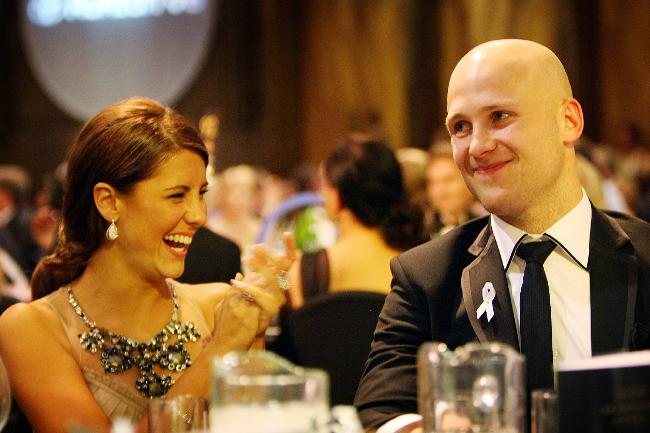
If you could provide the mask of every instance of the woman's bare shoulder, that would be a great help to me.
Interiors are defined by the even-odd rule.
[[[39,328],[43,326],[49,326],[53,323],[58,323],[58,318],[56,313],[46,301],[42,298],[28,303],[23,302],[12,305],[0,316],[0,332],[12,328],[19,327],[22,329]]]
[[[44,347],[47,346],[64,344],[66,340],[65,332],[62,327],[58,315],[46,301],[40,299],[29,303],[17,303],[8,308],[0,317],[0,345],[4,351],[13,349],[20,352],[33,345]]]

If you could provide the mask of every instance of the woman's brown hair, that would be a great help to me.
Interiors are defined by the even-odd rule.
[[[104,240],[104,233],[108,225],[96,208],[93,197],[93,187],[100,182],[108,183],[123,194],[129,193],[137,183],[152,176],[159,166],[181,150],[189,150],[199,154],[207,165],[208,155],[206,148],[197,131],[181,116],[169,108],[151,99],[136,97],[121,101],[99,112],[85,124],[69,151],[59,239],[53,254],[42,259],[35,270],[31,282],[33,299],[38,299],[79,277],[84,271],[88,261]]]

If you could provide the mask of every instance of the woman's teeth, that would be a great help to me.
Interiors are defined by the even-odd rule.
[[[191,244],[192,237],[184,235],[180,235],[176,234],[177,235],[167,235],[163,238],[166,243],[172,248],[181,250],[187,247]]]

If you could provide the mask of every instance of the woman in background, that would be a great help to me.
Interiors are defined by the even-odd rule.
[[[260,226],[260,221],[257,213],[259,189],[258,173],[254,167],[241,164],[226,169],[216,177],[216,190],[214,196],[216,206],[209,216],[206,227],[218,234],[236,243],[243,252],[254,242]]]
[[[467,221],[486,213],[481,207],[467,187],[460,171],[454,161],[450,141],[446,139],[434,143],[429,150],[429,160],[426,170],[426,191],[431,209],[427,223],[429,233],[432,238],[443,234],[455,227]]]
[[[289,291],[290,305],[294,308],[300,307],[307,300],[321,294],[346,290],[364,290],[387,294],[390,290],[391,274],[389,266],[390,259],[404,250],[425,241],[421,211],[410,206],[400,166],[392,150],[383,142],[360,135],[351,135],[330,154],[321,166],[323,195],[328,216],[338,226],[339,236],[333,245],[317,252],[303,254],[290,271],[291,284]]]
[[[12,383],[15,398],[36,432],[62,433],[73,424],[104,433],[110,429],[111,418],[126,417],[136,422],[137,431],[146,432],[147,399],[180,394],[209,395],[211,358],[233,350],[246,350],[255,345],[285,299],[276,278],[289,264],[289,258],[273,258],[259,248],[248,265],[252,273],[226,284],[188,286],[170,281],[183,273],[185,257],[194,234],[206,221],[205,205],[207,150],[195,130],[180,115],[154,101],[142,98],[131,98],[100,111],[84,127],[70,150],[59,240],[54,253],[40,262],[32,278],[33,303],[12,305],[0,318],[0,350]]]

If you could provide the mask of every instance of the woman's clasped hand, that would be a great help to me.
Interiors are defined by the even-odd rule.
[[[265,245],[253,245],[250,254],[244,257],[244,261],[249,271],[244,275],[240,273],[231,282],[231,288],[225,292],[223,298],[215,308],[215,325],[212,337],[222,339],[231,338],[235,341],[241,341],[242,349],[263,347],[264,333],[286,301],[285,289],[281,280],[294,261],[296,256],[295,242],[292,234],[284,233],[285,250],[283,254],[275,255],[271,254]]]

